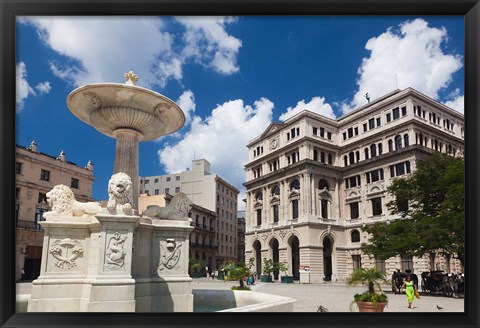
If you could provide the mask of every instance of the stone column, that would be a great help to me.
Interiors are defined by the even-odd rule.
[[[132,129],[116,129],[113,134],[116,139],[115,159],[114,164],[113,174],[120,172],[126,173],[131,178],[133,185],[133,202],[132,206],[134,209],[138,209],[138,205],[139,185],[138,181],[139,171],[139,143],[143,138],[142,134]]]

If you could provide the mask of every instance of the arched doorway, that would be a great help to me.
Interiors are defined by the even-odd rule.
[[[330,237],[329,238],[328,236],[324,238],[323,243],[323,258],[324,280],[326,281],[331,281],[332,279],[332,256],[333,242]]]
[[[291,251],[292,267],[292,273],[295,281],[296,280],[300,280],[300,275],[299,270],[300,262],[299,241],[297,237],[293,236],[290,242]]]
[[[255,266],[256,278],[258,279],[260,278],[261,270],[261,245],[259,241],[257,239],[253,244],[254,253],[255,259]]]
[[[279,261],[279,244],[277,240],[278,239],[272,239],[271,243],[270,241],[270,245],[272,252],[272,257],[273,263],[278,263]],[[275,268],[273,272],[273,278],[274,280],[278,280],[279,271],[278,268]]]

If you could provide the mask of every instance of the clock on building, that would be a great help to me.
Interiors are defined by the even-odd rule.
[[[274,149],[276,148],[278,143],[277,140],[278,139],[273,139],[271,142],[271,148]]]

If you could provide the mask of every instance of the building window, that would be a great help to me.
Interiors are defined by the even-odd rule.
[[[394,120],[399,118],[400,116],[400,112],[398,107],[396,108],[394,108],[392,112],[393,114],[393,118]]]
[[[346,186],[347,190],[349,188],[356,187],[361,185],[361,180],[359,175],[357,175],[345,179]]]
[[[402,137],[399,135],[398,134],[395,138],[395,149],[398,150],[402,148]]]
[[[170,189],[169,188],[165,188],[165,192],[166,194],[170,193]]]
[[[393,150],[393,142],[390,138],[390,140],[388,140],[388,146],[389,152],[392,152]]]
[[[176,181],[179,181],[180,180],[180,176],[176,176]]]
[[[154,180],[154,183],[158,183],[159,181],[158,177],[157,179],[156,177]]]
[[[175,187],[175,193],[180,193],[180,187]]]
[[[41,173],[40,179],[44,181],[50,181],[50,171],[44,170],[42,168]]]
[[[39,204],[43,202],[47,203],[46,202],[47,198],[45,193],[39,193],[37,201],[38,205]]]
[[[391,121],[391,115],[392,114],[388,113],[386,115],[386,121],[389,122]]]
[[[257,226],[261,226],[262,222],[262,218],[261,209],[257,209],[256,212],[257,222]],[[223,222],[222,223],[223,225]]]
[[[16,174],[21,174],[22,172],[21,173],[22,169],[22,163],[18,162],[16,162],[15,167]]]
[[[297,220],[299,215],[298,204],[298,200],[296,199],[294,200],[292,200],[292,218],[293,220]]]
[[[294,190],[300,190],[300,184],[299,180],[295,179],[290,185],[290,189],[293,191]]]
[[[405,106],[401,108],[402,116],[406,116],[407,114],[407,109]]]
[[[401,269],[404,273],[407,270],[412,270],[413,273],[413,260],[411,256],[403,255],[401,255]]]
[[[353,230],[351,234],[351,242],[353,243],[360,242],[360,232],[357,230]]]
[[[374,129],[375,127],[375,120],[376,119],[372,118],[368,121],[369,127],[369,129]]]
[[[371,152],[371,156],[372,158],[377,156],[377,148],[375,144],[372,144],[370,148]]]
[[[396,203],[398,211],[401,212],[407,212],[409,207],[408,205],[408,201],[407,199],[403,200],[399,200],[397,199]]]
[[[327,157],[328,159],[328,164],[332,165],[333,163],[332,155],[330,154],[329,153]]]
[[[364,155],[366,160],[369,159],[369,150],[370,149],[366,148],[364,150]]]
[[[381,155],[383,152],[383,147],[382,143],[379,143],[378,146],[378,155]]]
[[[166,181],[168,182],[171,181],[171,177],[166,177]]]
[[[353,267],[354,270],[360,269],[362,267],[361,264],[361,256],[359,255],[352,255]]]
[[[159,189],[155,189],[154,192],[155,195],[159,195]]]
[[[350,207],[351,219],[355,219],[359,218],[359,202],[349,203]]]
[[[147,178],[145,181],[145,184],[149,184],[149,180]]]
[[[272,196],[276,196],[275,195],[279,196],[280,194],[280,189],[278,185],[275,185],[272,189]]]
[[[279,205],[275,204],[274,206],[273,204],[273,222],[276,223],[279,221]]]
[[[37,208],[35,212],[35,222],[34,229],[36,230],[40,230],[41,228],[39,222],[44,221],[43,217],[43,213],[46,211],[43,209]]]
[[[377,271],[386,273],[386,265],[385,260],[382,260],[376,259],[376,267]]]
[[[71,178],[71,187],[77,189],[79,188],[79,179],[73,178]]]
[[[379,117],[377,118],[376,119],[376,124],[378,128],[381,124],[381,118]]]
[[[382,204],[381,197],[379,197],[371,199],[372,205],[372,212],[373,216],[377,216],[382,214]]]
[[[322,199],[321,202],[321,217],[324,219],[328,219],[328,200],[324,199]]]

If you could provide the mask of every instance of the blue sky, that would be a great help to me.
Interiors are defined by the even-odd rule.
[[[364,96],[367,91],[373,100],[397,88],[412,87],[462,113],[464,104],[464,16],[380,16],[376,17],[332,16],[291,17],[287,16],[241,16],[235,17],[24,17],[18,18],[16,53],[17,70],[16,143],[26,147],[35,139],[39,151],[56,156],[64,149],[68,160],[84,167],[90,159],[95,165],[94,199],[107,199],[106,186],[113,169],[115,140],[105,136],[73,116],[66,106],[66,98],[74,88],[88,83],[109,82],[124,83],[123,74],[131,69],[139,76],[138,84],[165,95],[179,104],[187,118],[184,127],[175,134],[140,144],[140,175],[145,176],[179,172],[191,166],[191,159],[206,158],[212,165],[212,171],[238,188],[243,198],[244,167],[247,157],[246,143],[262,133],[271,121],[282,121],[305,108],[332,118],[338,117],[366,103]]]

